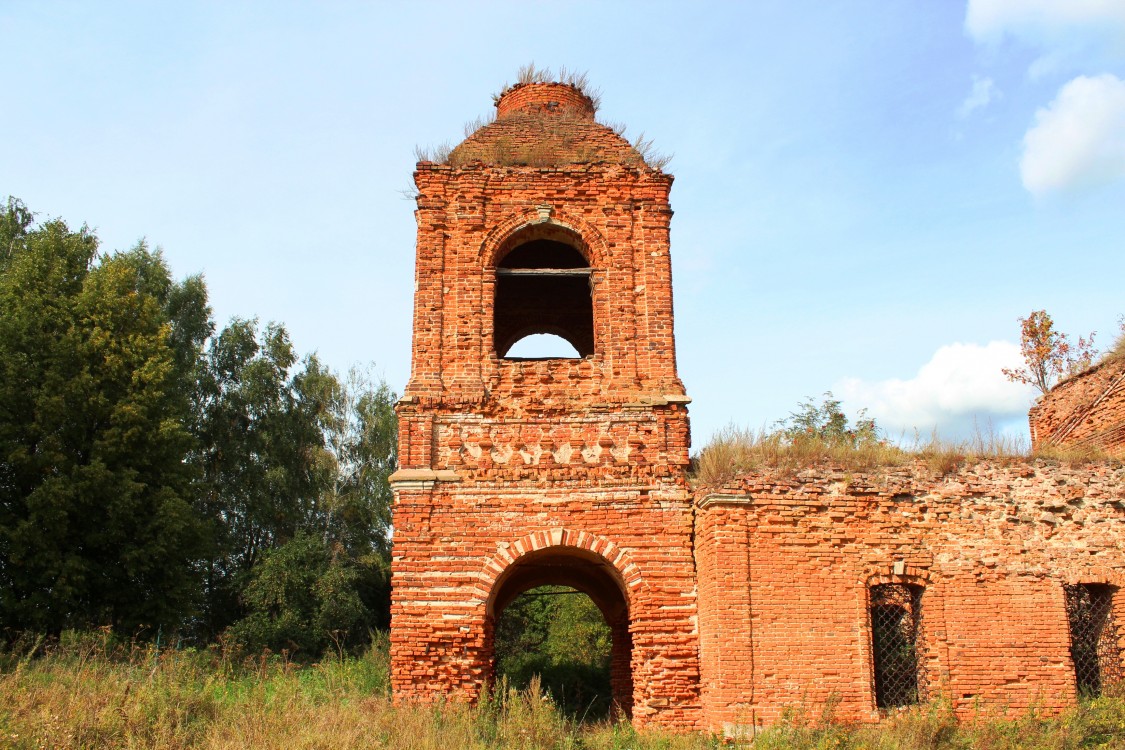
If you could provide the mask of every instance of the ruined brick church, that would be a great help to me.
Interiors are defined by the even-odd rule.
[[[612,631],[611,681],[615,703],[638,724],[739,733],[776,720],[788,705],[834,702],[839,719],[872,720],[890,708],[944,696],[962,713],[981,705],[1003,710],[1054,710],[1073,704],[1080,693],[1108,689],[1125,669],[1125,469],[1111,461],[1075,467],[1040,461],[992,461],[941,471],[922,464],[854,474],[825,465],[790,475],[750,474],[710,488],[689,483],[689,399],[676,371],[669,234],[671,176],[654,167],[614,130],[596,122],[594,102],[579,88],[563,83],[524,83],[508,88],[497,101],[495,121],[476,130],[441,162],[421,161],[416,172],[418,225],[412,371],[400,405],[400,470],[391,478],[395,495],[391,651],[394,691],[397,699],[475,698],[494,676],[493,632],[498,616],[517,595],[544,584],[568,585],[590,596]],[[522,358],[512,354],[516,343],[533,334],[554,334],[574,348],[570,357]]]

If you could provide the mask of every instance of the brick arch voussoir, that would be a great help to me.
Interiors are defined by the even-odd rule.
[[[620,576],[627,605],[631,610],[648,597],[648,586],[639,568],[625,551],[613,542],[590,532],[559,528],[553,528],[534,532],[509,543],[506,547],[500,547],[495,555],[484,563],[475,583],[473,603],[484,611],[498,581],[503,574],[528,554],[553,547],[579,549],[595,553],[611,564]]]
[[[548,211],[542,212],[536,208],[512,216],[493,227],[486,235],[481,246],[481,255],[487,267],[495,266],[498,261],[498,254],[508,240],[517,233],[527,228],[543,224],[550,224],[572,231],[579,236],[590,256],[589,263],[592,268],[605,268],[608,250],[604,237],[595,227],[580,217],[565,210],[553,207]]]
[[[1121,589],[1125,589],[1125,571],[1102,565],[1096,565],[1082,568],[1069,569],[1059,577],[1060,582],[1068,585],[1083,584],[1105,584]]]
[[[931,575],[929,569],[912,566],[905,566],[902,573],[895,573],[893,564],[876,568],[869,573],[863,581],[868,588],[878,585],[887,584],[906,584],[927,587],[931,581]]]

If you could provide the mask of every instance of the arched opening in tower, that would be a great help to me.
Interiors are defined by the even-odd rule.
[[[501,258],[496,269],[496,287],[494,307],[494,339],[497,355],[503,358],[528,358],[539,359],[587,357],[595,352],[593,312],[589,262],[575,246],[581,244],[567,232],[557,231],[549,238],[533,236],[521,242],[518,238]],[[532,336],[540,338],[534,349],[522,356],[513,347],[519,342]],[[557,337],[556,346],[551,346],[548,337]]]
[[[617,715],[630,716],[632,707],[631,648],[628,606],[617,571],[599,555],[583,550],[561,547],[530,553],[512,565],[496,583],[489,604],[488,630],[495,680],[506,678],[510,686],[525,688],[535,676],[565,714],[581,720],[595,720]]]

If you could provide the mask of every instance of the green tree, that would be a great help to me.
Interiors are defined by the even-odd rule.
[[[318,480],[306,502],[294,537],[263,553],[262,559],[234,579],[243,615],[225,631],[228,639],[246,649],[285,649],[302,656],[317,655],[330,645],[338,649],[360,646],[372,629],[389,627],[389,548],[390,492],[387,478],[394,467],[397,425],[393,407],[395,396],[386,384],[354,369],[343,383],[311,359],[291,383],[300,403],[317,405],[307,417],[315,416],[321,427],[314,440],[305,434],[311,472]]]
[[[875,420],[866,417],[866,410],[861,410],[855,424],[851,424],[841,408],[842,403],[830,391],[824,393],[819,406],[811,396],[801,403],[797,411],[791,412],[789,418],[779,421],[776,425],[777,431],[790,442],[811,439],[835,444],[855,447],[880,440],[880,431]]]
[[[296,642],[306,650],[346,644],[389,621],[389,475],[395,464],[395,396],[386,385],[358,372],[342,382],[313,356],[299,361],[283,326],[236,319],[216,335],[204,283],[198,275],[175,283],[161,254],[142,241],[128,252],[99,256],[96,238],[85,228],[72,232],[62,220],[33,226],[34,217],[22,204],[9,198],[0,223],[0,627],[41,630],[108,625],[131,632],[186,623],[208,638],[239,622],[232,632],[254,643]],[[285,595],[269,597],[283,579]],[[299,639],[294,622],[309,630]]]
[[[0,399],[0,621],[5,627],[56,632],[62,628],[107,625],[129,632],[177,624],[191,609],[196,589],[192,560],[200,554],[203,531],[190,505],[191,473],[184,459],[192,443],[187,424],[189,402],[182,390],[166,303],[177,291],[161,258],[142,244],[127,253],[98,256],[96,238],[84,227],[74,232],[58,219],[33,228],[31,213],[11,198],[0,222]]]
[[[204,565],[205,603],[202,630],[209,637],[248,617],[273,617],[247,587],[262,574],[255,569],[274,550],[284,548],[301,533],[318,537],[324,549],[345,557],[356,576],[350,579],[370,615],[365,621],[368,626],[385,626],[389,616],[388,554],[389,490],[386,479],[394,464],[394,441],[397,430],[393,411],[394,393],[357,375],[344,384],[312,355],[300,365],[284,327],[272,323],[259,332],[256,321],[234,320],[212,340],[203,362],[196,393],[198,452],[192,457],[202,474],[197,508],[214,529],[214,545]],[[297,559],[290,554],[275,558],[274,571]],[[251,632],[241,625],[231,632],[240,637]]]
[[[240,616],[239,594],[248,573],[268,550],[293,538],[321,489],[323,439],[317,417],[318,405],[300,402],[291,371],[298,360],[284,328],[270,323],[259,336],[257,321],[235,319],[211,341],[199,372],[195,396],[197,451],[192,458],[201,475],[196,507],[212,528],[212,547],[204,566],[204,631],[213,636]]]
[[[285,650],[295,655],[317,655],[331,647],[342,649],[359,645],[366,639],[373,616],[360,595],[359,584],[363,571],[340,547],[331,548],[321,537],[301,531],[289,542],[265,553],[261,562],[254,567],[242,595],[250,613],[229,628],[226,635],[233,641],[249,651],[260,651],[265,648],[278,652]]]
[[[333,482],[327,493],[323,509],[325,538],[342,544],[352,555],[364,555],[373,551],[389,556],[389,536],[392,496],[388,479],[397,465],[397,418],[394,411],[396,396],[386,383],[354,368],[329,396],[330,414],[326,422],[327,444],[333,459]]]
[[[376,379],[368,372],[353,368],[333,392],[329,417],[326,421],[326,438],[333,479],[323,497],[318,527],[325,543],[343,548],[357,566],[356,586],[371,614],[368,625],[379,628],[389,627],[390,577],[390,533],[392,497],[389,478],[397,466],[397,417],[394,410],[397,396],[384,381]]]

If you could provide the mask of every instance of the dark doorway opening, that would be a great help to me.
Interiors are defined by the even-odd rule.
[[[631,654],[628,607],[617,570],[597,554],[577,548],[557,547],[526,554],[510,567],[497,581],[488,607],[495,680],[506,678],[510,686],[524,689],[536,675],[563,712],[579,720],[595,720],[617,716],[631,717],[632,699]]]
[[[524,690],[537,675],[543,689],[549,693],[564,712],[578,719],[602,719],[610,716],[612,705],[611,667],[612,651],[612,633],[602,614],[587,595],[566,586],[542,586],[520,594],[505,609],[496,622],[494,647],[497,680],[505,679],[513,687]]]

